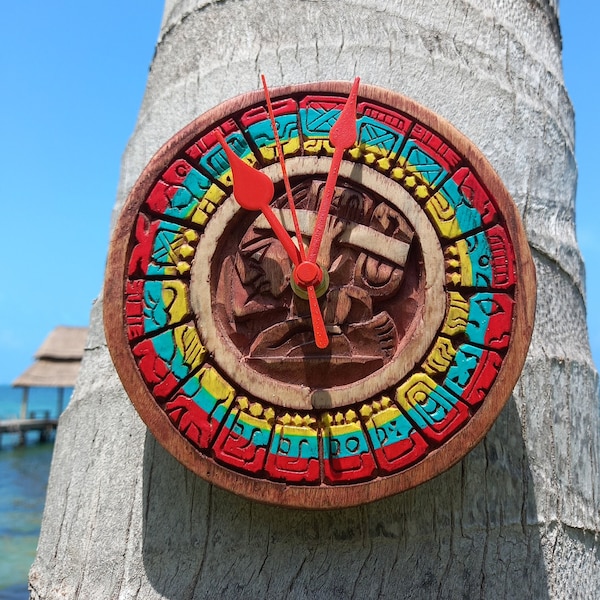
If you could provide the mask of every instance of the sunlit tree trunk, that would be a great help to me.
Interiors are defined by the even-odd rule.
[[[197,115],[228,97],[259,87],[259,74],[264,71],[271,85],[354,77],[398,91],[439,112],[477,144],[502,177],[522,213],[535,260],[539,283],[536,327],[525,369],[513,395],[485,440],[453,469],[417,489],[359,508],[322,512],[277,509],[242,499],[208,484],[179,465],[148,434],[123,391],[105,346],[99,301],[93,310],[91,333],[78,386],[59,428],[38,554],[30,576],[33,599],[204,598],[600,598],[600,533],[599,413],[596,372],[591,361],[586,332],[583,267],[574,234],[575,170],[572,108],[563,82],[557,0],[420,0],[237,1],[167,0],[160,36],[136,130],[125,153],[115,215],[140,172],[160,145]]]

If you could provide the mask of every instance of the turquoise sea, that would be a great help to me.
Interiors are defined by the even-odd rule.
[[[18,447],[18,435],[2,434],[0,453],[0,600],[26,600],[28,596],[27,585],[28,573],[35,556],[45,498],[53,446],[52,442],[39,444],[39,432],[29,432],[25,447]],[[57,414],[57,389],[32,388],[29,393],[29,411],[41,412],[48,411],[52,417]],[[17,418],[20,413],[22,391],[0,384],[0,419]],[[73,390],[65,390],[65,406]]]

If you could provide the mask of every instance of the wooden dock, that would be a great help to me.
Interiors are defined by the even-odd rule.
[[[56,430],[58,423],[58,419],[45,416],[41,418],[39,418],[32,414],[30,418],[20,419],[22,418],[4,420],[0,420],[0,448],[3,434],[19,434],[19,444],[24,445],[26,440],[24,435],[29,431],[38,431],[40,444],[49,440],[51,433]]]
[[[38,431],[40,442],[48,441],[57,427],[59,418],[51,418],[49,410],[29,412],[29,388],[57,388],[58,392],[56,410],[52,414],[59,415],[63,412],[65,389],[74,387],[83,355],[88,332],[87,327],[75,327],[59,326],[52,331],[35,354],[35,362],[23,373],[12,382],[13,387],[22,388],[22,398],[19,416],[11,419],[0,420],[0,448],[3,434],[17,434],[20,446],[27,442],[26,434],[30,431]]]

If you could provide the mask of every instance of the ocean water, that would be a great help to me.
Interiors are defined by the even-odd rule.
[[[2,434],[0,453],[0,600],[24,600],[28,598],[27,586],[28,572],[34,559],[39,535],[53,448],[52,441],[43,444],[39,444],[39,432],[28,432],[25,447],[18,447],[18,435]],[[48,411],[52,417],[57,413],[57,389],[32,388],[29,393],[29,410],[41,413]],[[21,390],[0,385],[0,420],[19,417],[21,403]],[[72,390],[64,390],[64,406],[66,406]]]

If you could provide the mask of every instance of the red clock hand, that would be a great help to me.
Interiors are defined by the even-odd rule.
[[[265,76],[261,75],[262,82],[269,116],[274,135],[279,162],[281,167],[284,184],[289,205],[294,225],[296,236],[298,240],[301,259],[305,260],[306,257],[304,248],[294,200],[288,176],[282,147],[278,133],[277,126],[270,96]]]
[[[216,138],[225,150],[232,171],[233,183],[233,195],[240,206],[245,209],[255,211],[259,210],[263,213],[274,233],[281,243],[294,265],[299,265],[301,261],[298,249],[284,227],[273,212],[270,206],[274,193],[274,185],[270,178],[265,174],[247,164],[235,154],[219,131],[215,131]]]
[[[265,76],[261,75],[268,112],[275,138],[276,146],[289,205],[291,210],[297,239],[300,246],[301,267],[294,270],[294,275],[296,283],[307,290],[314,336],[317,347],[323,349],[328,346],[329,340],[318,301],[313,281],[317,284],[322,280],[322,271],[315,265],[307,265],[305,253],[294,201],[280,141],[274,114]]]
[[[327,177],[326,183],[309,249],[307,261],[315,263],[318,255],[331,205],[332,199],[344,152],[355,144],[357,138],[356,123],[356,112],[357,96],[360,79],[357,77],[354,81],[349,97],[340,115],[330,131],[329,137],[331,144],[335,147],[331,167]]]
[[[315,338],[315,343],[318,348],[323,349],[329,345],[329,340],[316,294],[314,286],[310,284],[307,288],[308,297],[314,336]]]

